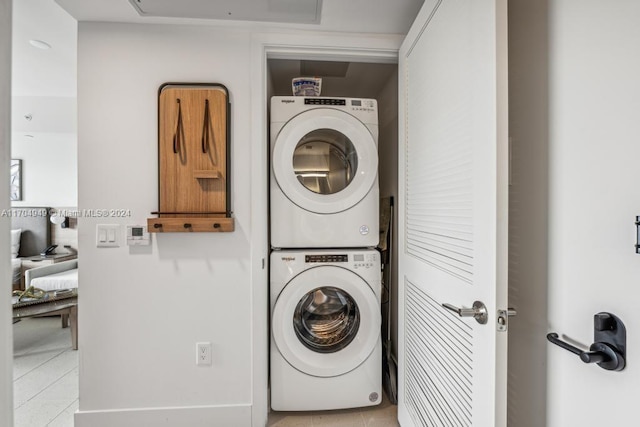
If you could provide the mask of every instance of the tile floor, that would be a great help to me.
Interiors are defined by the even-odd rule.
[[[14,331],[14,415],[15,427],[73,427],[73,415],[78,408],[78,352],[71,349],[70,330],[60,328],[60,317],[47,317],[26,319],[13,325]],[[381,404],[374,407],[332,411],[312,412],[272,412],[269,416],[268,427],[397,427],[397,406],[391,404],[385,396]]]
[[[61,329],[60,317],[27,318],[13,325],[14,339],[14,368],[13,372],[14,400],[14,427],[73,427],[73,414],[78,408],[78,352],[71,349],[70,329]]]

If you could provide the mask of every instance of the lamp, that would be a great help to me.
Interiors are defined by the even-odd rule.
[[[50,216],[50,222],[54,224],[59,225],[63,228],[68,228],[69,226],[69,217],[57,213],[55,214]]]

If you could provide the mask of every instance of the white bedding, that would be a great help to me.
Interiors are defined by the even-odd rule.
[[[74,269],[68,270],[61,272],[31,279],[30,285],[47,291],[65,289],[74,288],[78,288],[78,268]]]
[[[21,269],[21,259],[12,258],[11,260],[12,274],[12,283],[19,283],[20,281]]]

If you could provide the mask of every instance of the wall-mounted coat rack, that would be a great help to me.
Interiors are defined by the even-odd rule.
[[[234,232],[234,220],[231,216],[230,169],[230,107],[228,90],[221,84],[166,83],[159,88],[158,115],[159,210],[151,213],[159,217],[147,219],[148,232]]]

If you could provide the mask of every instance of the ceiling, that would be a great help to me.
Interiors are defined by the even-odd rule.
[[[77,76],[77,21],[52,0],[13,0],[12,36],[12,142],[23,142],[57,141],[61,135],[73,135],[77,134],[76,114]],[[50,44],[50,49],[40,49],[30,44],[30,40],[38,40]]]
[[[319,23],[322,6],[322,0],[270,0],[266,1],[246,0],[217,0],[213,2],[209,0],[182,0],[178,3],[174,0],[127,0],[141,16],[173,17],[203,19],[258,21],[290,23]]]
[[[424,0],[54,0],[79,21],[133,22],[140,23],[190,23],[223,25],[233,20],[235,26],[244,21],[246,25],[256,26],[256,22],[269,20],[259,25],[312,30],[406,34]],[[160,16],[141,16],[129,1],[137,2],[145,9],[156,11]],[[320,10],[319,23],[298,23],[314,21],[307,15],[317,6]],[[274,14],[271,18],[264,18],[267,11]],[[213,20],[201,17],[218,18]],[[195,16],[200,18],[188,18]],[[217,12],[222,9],[222,13]]]
[[[23,98],[24,111],[14,112],[15,117],[21,118],[28,107],[30,96],[34,105],[43,97],[61,98],[77,96],[77,21],[109,21],[113,22],[187,24],[245,27],[255,29],[284,29],[370,33],[405,34],[410,26],[424,0],[13,0],[12,85],[13,96]],[[14,124],[14,130],[34,130],[36,116],[30,124],[23,121]],[[40,40],[49,44],[52,49],[44,50],[31,46],[29,40]],[[132,2],[154,14],[167,16],[142,16]],[[212,5],[225,12],[220,14],[211,8]],[[266,16],[265,9],[274,13]],[[204,15],[215,19],[202,19]]]
[[[13,0],[12,42],[12,96],[50,96],[55,97],[76,96],[77,21],[51,0]],[[28,41],[39,40],[49,44],[52,49],[45,50],[34,47]]]

